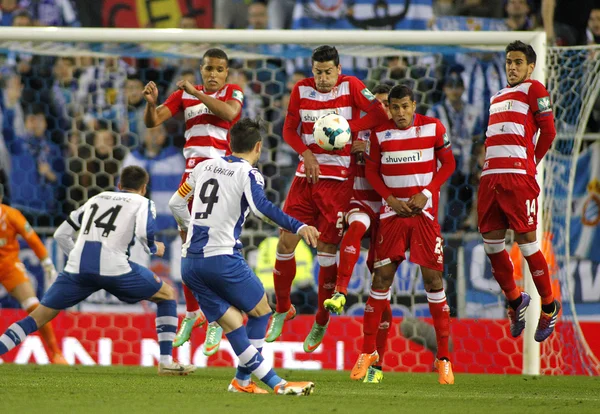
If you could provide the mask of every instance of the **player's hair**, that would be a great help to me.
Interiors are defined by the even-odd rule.
[[[391,89],[390,85],[383,83],[385,84],[379,84],[372,88],[371,92],[375,95],[378,94],[389,94],[391,90]]]
[[[339,55],[337,50],[334,46],[324,45],[316,48],[313,51],[311,59],[312,59],[312,63],[317,62],[324,62],[333,61],[335,66],[339,66]]]
[[[508,55],[509,52],[521,52],[526,56],[527,64],[536,63],[537,56],[532,46],[521,41],[517,40],[507,45],[505,51]]]
[[[414,94],[412,89],[406,85],[395,85],[390,91],[388,96],[388,100],[390,103],[392,99],[401,99],[408,96],[409,97],[411,102],[415,100],[414,98]]]
[[[226,61],[226,62],[228,66],[228,57],[226,53],[222,50],[218,48],[211,48],[206,51],[203,56],[203,60],[206,58],[213,58],[222,59]]]
[[[262,139],[260,122],[247,118],[243,118],[232,127],[230,131],[230,143],[232,152],[241,153],[245,153],[249,152],[253,149],[257,142],[261,141]]]
[[[28,19],[32,22],[33,22],[33,17],[31,13],[28,10],[24,9],[17,9],[13,12],[12,17],[13,22],[15,19],[20,17],[24,17]]]
[[[138,166],[132,165],[133,166],[128,166],[123,169],[120,176],[120,182],[121,188],[133,190],[140,190],[143,185],[147,184],[149,180],[149,176],[147,172],[144,168]]]

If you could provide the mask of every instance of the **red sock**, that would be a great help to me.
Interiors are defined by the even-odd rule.
[[[340,258],[337,279],[336,291],[342,293],[347,294],[347,288],[355,266],[360,256],[361,244],[361,240],[367,230],[366,226],[361,221],[353,221],[350,225],[342,240],[340,248]]]
[[[383,361],[387,346],[387,342],[388,336],[392,323],[392,313],[391,306],[389,300],[387,302],[387,306],[385,307],[381,316],[381,320],[379,326],[376,339],[376,346],[379,356],[379,360],[378,365],[383,365]]]
[[[539,249],[537,242],[532,242],[534,243],[524,244],[519,246],[528,264],[534,283],[541,298],[542,304],[544,305],[552,303],[554,299],[552,291],[552,285],[547,262],[543,254]]]
[[[389,289],[385,290],[372,290],[365,306],[365,312],[363,322],[363,331],[364,339],[362,353],[372,354],[376,349],[376,345],[380,323],[382,319],[383,312],[389,305],[389,298],[388,300]]]
[[[195,312],[199,310],[199,305],[195,297],[190,289],[184,284],[183,285],[183,289],[186,305],[186,311],[191,312]]]
[[[490,253],[486,253],[491,263],[493,276],[499,284],[505,295],[509,301],[515,300],[521,295],[516,285],[513,274],[514,270],[512,262],[506,249],[502,249],[500,252],[491,254]],[[504,240],[502,240],[502,244],[504,244]]]
[[[427,296],[429,307],[433,320],[438,348],[436,357],[439,359],[442,358],[449,358],[449,344],[450,324],[449,307],[447,304],[445,292],[442,290],[427,292]]]
[[[322,326],[326,325],[329,320],[329,312],[324,308],[323,304],[324,300],[331,298],[335,290],[337,275],[336,256],[333,254],[318,252],[318,260],[320,267],[318,277],[318,307],[316,315],[316,322]]]
[[[287,312],[291,306],[291,296],[290,298],[292,284],[296,273],[296,262],[294,253],[288,254],[283,254],[277,253],[275,265],[273,273],[274,281],[274,286],[276,297],[276,312],[281,313]]]

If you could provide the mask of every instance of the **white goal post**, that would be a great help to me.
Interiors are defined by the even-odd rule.
[[[546,36],[544,32],[521,31],[505,32],[417,31],[397,31],[295,30],[260,30],[172,29],[96,28],[18,27],[0,27],[0,42],[27,42],[142,43],[195,43],[218,44],[292,44],[315,45],[325,44],[340,45],[379,46],[390,45],[431,46],[464,46],[495,50],[503,50],[508,43],[519,40],[532,45],[537,54],[537,65],[532,77],[544,83],[546,76]],[[540,300],[528,270],[525,265],[525,290],[531,294],[532,301],[527,314],[528,321],[524,336],[523,363],[522,374],[533,375],[540,375],[540,344],[534,341],[533,334],[539,316]],[[542,240],[543,219],[541,215],[543,210],[538,208],[538,240]],[[537,178],[541,189],[543,186],[543,163]],[[544,205],[540,198],[538,206]]]

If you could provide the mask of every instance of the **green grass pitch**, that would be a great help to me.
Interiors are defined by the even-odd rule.
[[[179,414],[196,413],[374,413],[482,413],[487,414],[510,413],[598,413],[600,404],[600,377],[537,377],[457,374],[455,386],[439,386],[436,374],[386,373],[383,383],[377,385],[350,381],[348,372],[322,371],[292,371],[280,369],[277,373],[290,380],[313,380],[316,385],[314,394],[308,397],[298,397],[267,395],[247,395],[227,393],[227,386],[234,372],[231,368],[200,369],[188,377],[157,377],[155,369],[135,367],[72,367],[0,364],[0,413],[125,413],[129,414],[174,412]]]

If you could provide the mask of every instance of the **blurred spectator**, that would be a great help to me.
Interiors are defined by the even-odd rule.
[[[46,116],[42,108],[36,107],[25,117],[25,135],[21,137],[5,137],[11,156],[12,167],[10,177],[12,196],[11,202],[13,207],[18,209],[33,223],[43,226],[59,224],[60,220],[58,200],[65,198],[60,196],[63,183],[62,180],[65,169],[63,158],[60,148],[48,140]]]
[[[69,0],[19,0],[19,6],[29,11],[38,26],[79,26],[75,10]]]
[[[507,17],[505,20],[506,24],[508,30],[533,30],[535,26],[532,14],[530,0],[507,0],[505,9]]]
[[[248,6],[251,1],[245,0],[219,0],[214,2],[214,27],[218,29],[242,29],[248,27]]]
[[[52,88],[52,99],[54,108],[54,112],[65,119],[75,118],[77,109],[76,103],[78,87],[78,82],[74,75],[75,71],[75,60],[70,57],[58,57],[55,62],[53,70],[54,78],[54,82]]]
[[[198,27],[197,21],[196,17],[189,15],[183,15],[181,19],[179,28],[184,29],[197,29]]]
[[[155,202],[157,214],[157,230],[172,229],[176,228],[176,223],[170,211],[168,203],[174,191],[179,185],[181,178],[181,173],[185,168],[185,160],[180,150],[169,144],[169,141],[164,124],[154,128],[147,129],[143,136],[143,141],[140,147],[131,151],[122,162],[121,169],[131,165],[136,165],[144,168],[149,172],[150,180],[146,196]]]
[[[269,29],[290,29],[292,26],[294,8],[296,3],[295,0],[268,0]]]
[[[259,1],[255,1],[248,5],[248,29],[252,29],[263,30],[268,29],[268,25],[269,17],[268,13],[267,6],[265,2]]]
[[[126,134],[127,138],[121,143],[129,147],[132,147],[140,144],[146,133],[146,129],[143,118],[145,103],[143,96],[144,85],[141,79],[135,75],[130,75],[125,83],[125,104],[122,111],[119,115],[120,119],[120,132]]]
[[[578,0],[576,6],[573,1],[561,0],[542,0],[542,17],[549,44],[555,44],[559,46],[570,46],[583,45],[587,44],[586,30],[592,9],[600,7],[597,0]]]
[[[434,16],[438,17],[443,16],[453,16],[458,14],[456,10],[455,4],[455,0],[435,0],[433,6],[433,10]]]
[[[450,232],[455,232],[464,228],[472,206],[474,193],[476,165],[475,161],[478,153],[481,149],[481,144],[483,134],[481,113],[476,107],[465,102],[463,96],[465,89],[463,81],[458,75],[454,74],[445,80],[443,89],[445,97],[444,101],[433,106],[426,114],[439,119],[445,127],[450,138],[456,163],[456,169],[449,182],[446,191],[447,198],[445,207],[445,217],[443,221],[443,231]]]
[[[13,26],[13,16],[15,11],[19,9],[18,0],[0,0],[0,26]]]
[[[504,0],[455,0],[455,10],[458,15],[465,16],[496,18],[502,18],[504,14]]]
[[[594,9],[591,10],[589,19],[588,24],[588,38],[590,44],[596,44],[596,45],[600,44],[600,5],[596,5]]]

